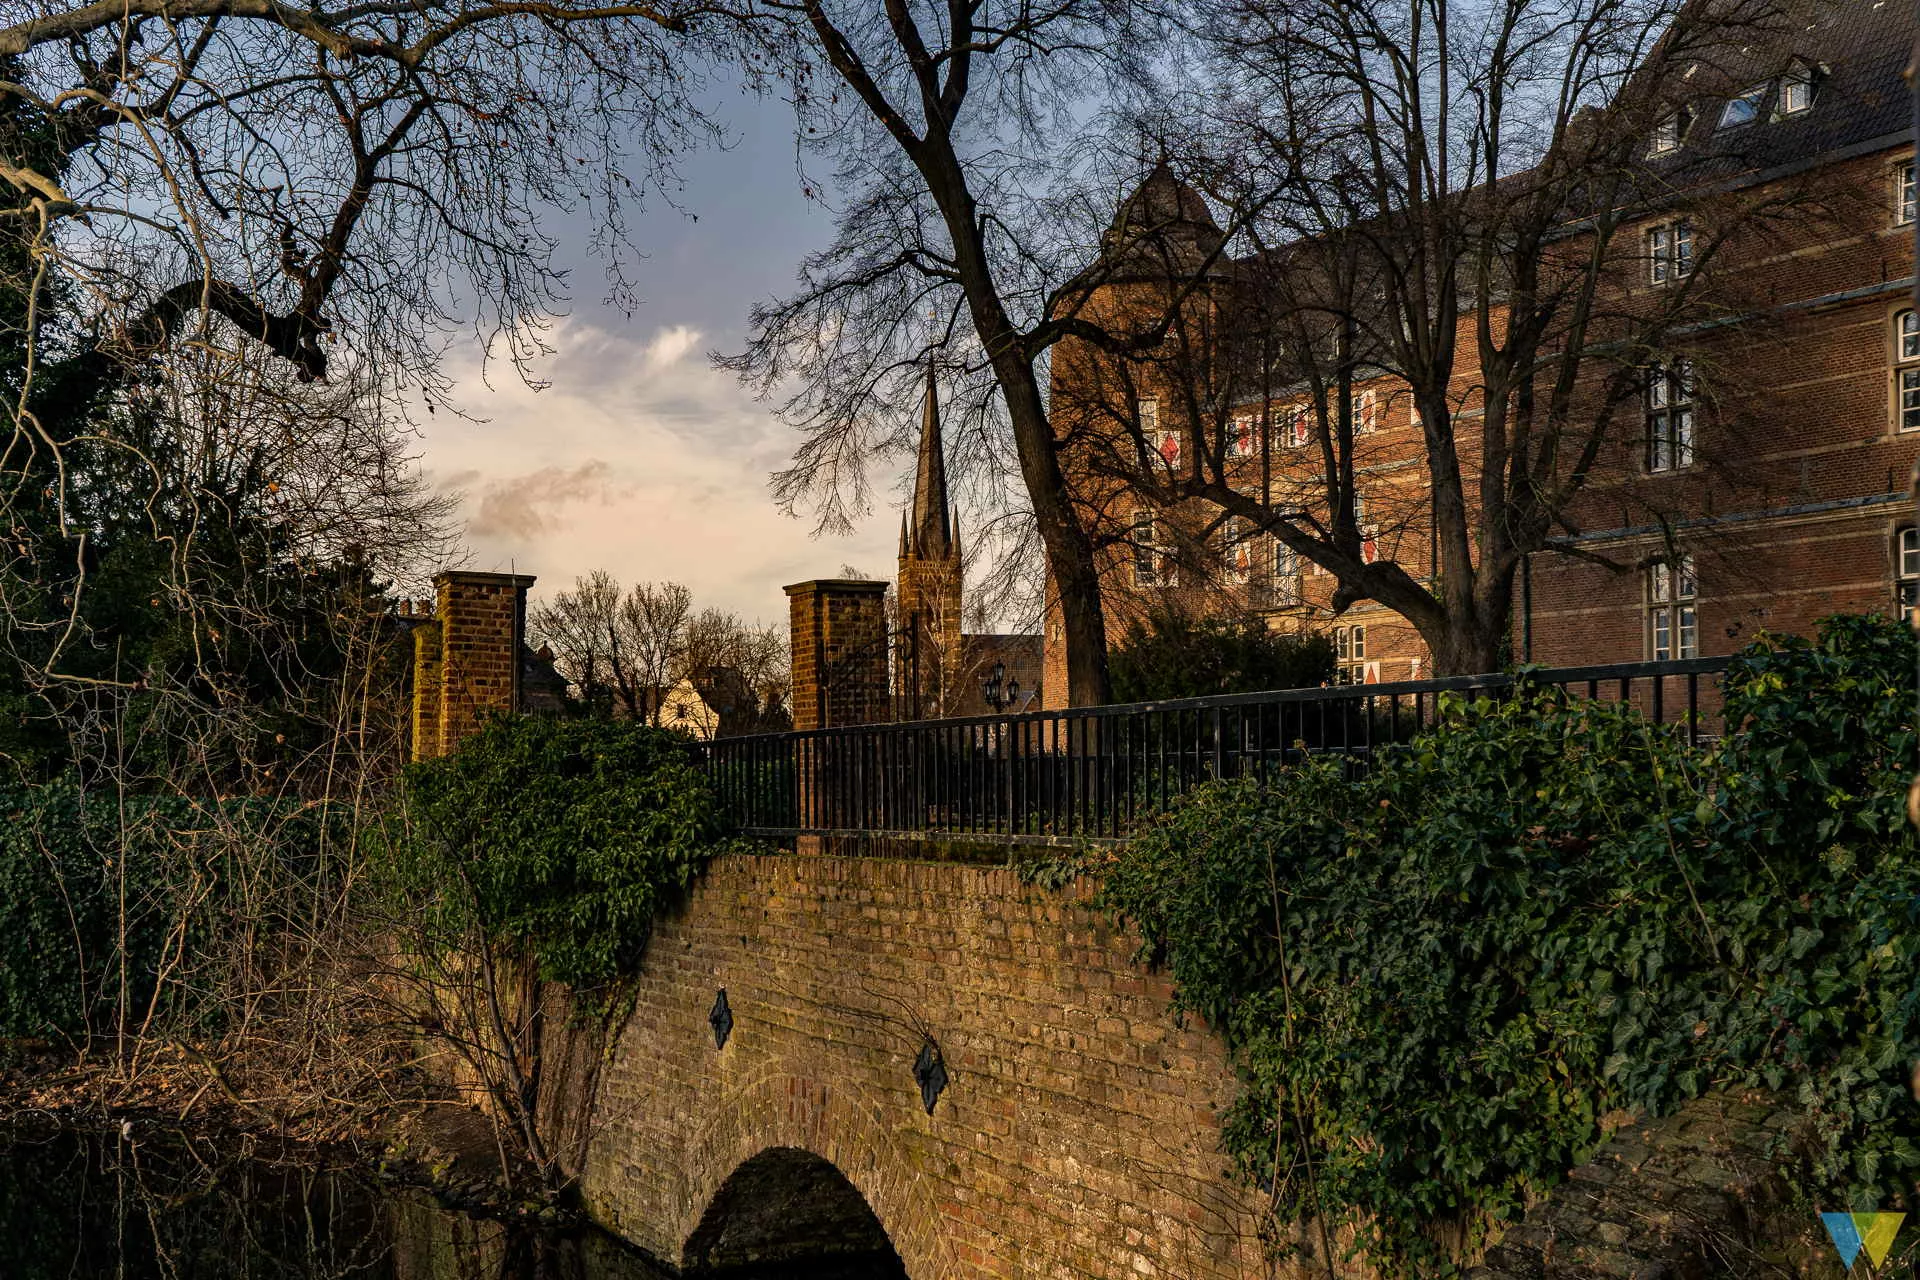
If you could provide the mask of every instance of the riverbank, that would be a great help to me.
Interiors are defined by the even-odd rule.
[[[288,1088],[221,1063],[199,1046],[177,1043],[145,1047],[128,1070],[109,1051],[85,1055],[42,1043],[0,1040],[0,1138],[63,1131],[150,1141],[205,1142],[242,1146],[250,1156],[324,1170],[352,1170],[383,1182],[425,1191],[446,1207],[485,1217],[569,1226],[582,1220],[568,1199],[543,1193],[533,1172],[500,1142],[492,1122],[477,1109],[405,1071],[371,1076],[351,1089]]]

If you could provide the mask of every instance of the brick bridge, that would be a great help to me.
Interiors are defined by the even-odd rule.
[[[1133,941],[1106,926],[1079,889],[1058,893],[1027,886],[1006,869],[835,857],[727,856],[713,864],[681,911],[661,921],[650,945],[636,1006],[602,1076],[583,1187],[596,1217],[658,1258],[696,1274],[790,1255],[797,1240],[853,1253],[894,1251],[911,1280],[1025,1276],[1197,1280],[1264,1275],[1252,1199],[1228,1176],[1219,1143],[1219,1119],[1235,1088],[1222,1041],[1195,1024],[1175,1026],[1166,983],[1132,963]],[[949,1078],[929,1115],[914,1068],[930,1036]],[[723,987],[733,1023],[722,1049],[708,1018]]]
[[[694,1276],[834,1252],[916,1280],[1040,1277],[1050,1280],[1253,1280],[1274,1273],[1258,1233],[1260,1196],[1234,1181],[1221,1150],[1220,1122],[1237,1086],[1221,1039],[1170,1017],[1170,986],[1133,962],[1134,942],[1093,911],[1085,883],[1058,892],[1027,885],[1007,869],[800,853],[716,859],[679,910],[658,922],[620,1039],[607,1049],[591,1109],[582,1188],[594,1215],[656,1258]],[[1764,1156],[1785,1120],[1748,1101],[1713,1099],[1610,1143],[1487,1256],[1478,1279],[1714,1274],[1778,1194]],[[436,600],[403,611],[415,638],[415,755],[446,752],[490,709],[524,708],[542,665],[521,643],[527,576],[452,572],[436,578]],[[817,694],[828,667],[876,662],[877,583],[804,583],[794,594],[796,721],[803,728],[858,722],[863,704],[838,707]],[[571,1118],[582,1114],[565,1079],[585,1083],[585,1038],[570,1034],[552,1099]],[[1664,665],[1650,683],[1656,720],[1663,680],[1699,678],[1709,660]],[[917,1068],[936,1052],[946,1081],[929,1111]],[[1605,675],[1629,697],[1625,669],[1558,673],[1590,687]],[[1323,1277],[1328,1264],[1307,1254],[1281,1266],[1285,1275]],[[851,686],[869,701],[884,688],[877,676]],[[724,1038],[709,1020],[725,990]],[[1367,1274],[1361,1265],[1337,1265],[1342,1280]]]

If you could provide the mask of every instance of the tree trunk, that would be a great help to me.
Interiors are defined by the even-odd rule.
[[[1023,479],[1042,540],[1053,590],[1057,593],[1066,645],[1069,706],[1095,706],[1111,702],[1101,587],[1091,539],[1074,510],[1059,457],[1059,450],[1024,336],[1013,326],[1000,297],[965,174],[946,134],[930,129],[926,151],[917,160],[954,243],[956,267],[977,334],[991,362],[1009,414]]]

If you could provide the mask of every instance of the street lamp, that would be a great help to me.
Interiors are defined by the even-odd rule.
[[[984,702],[996,713],[1004,711],[1016,703],[1020,694],[1020,684],[1017,679],[1007,680],[1004,663],[997,661],[983,681],[982,690]]]

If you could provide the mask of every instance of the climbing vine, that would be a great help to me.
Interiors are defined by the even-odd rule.
[[[1269,780],[1214,783],[1184,800],[1105,868],[1104,903],[1140,928],[1148,957],[1169,969],[1181,1004],[1227,1034],[1244,1081],[1225,1139],[1243,1175],[1270,1189],[1279,1221],[1354,1227],[1356,1246],[1391,1273],[1436,1277],[1598,1145],[1608,1112],[1664,1113],[1707,1089],[1756,1085],[1795,1096],[1812,1120],[1811,1192],[1825,1204],[1866,1210],[1910,1205],[1920,1160],[1920,1114],[1909,1080],[1920,1045],[1920,853],[1902,810],[1915,752],[1912,632],[1893,621],[1847,617],[1825,621],[1816,640],[1764,637],[1738,656],[1726,681],[1726,739],[1697,749],[1625,708],[1535,688],[1504,700],[1450,701],[1440,724],[1355,781],[1332,762],[1312,763]]]
[[[629,721],[496,716],[448,757],[411,766],[406,776],[403,811],[373,841],[376,870],[404,913],[424,924],[422,936],[469,941],[476,936],[531,960],[541,978],[586,987],[631,971],[638,961],[657,911],[686,889],[724,840],[718,807],[684,737]]]

